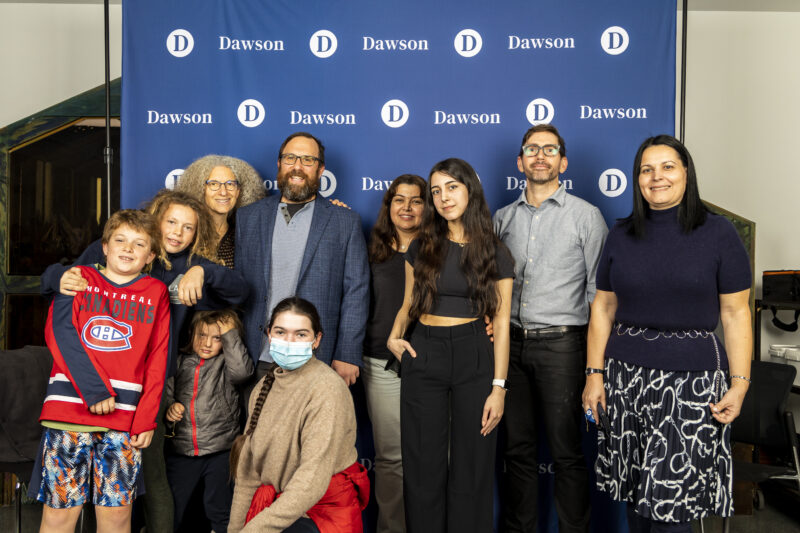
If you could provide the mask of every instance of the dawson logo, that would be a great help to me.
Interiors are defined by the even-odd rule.
[[[550,37],[543,38],[535,37],[522,37],[515,35],[508,35],[508,49],[513,50],[520,49],[524,50],[537,49],[562,49],[566,48],[571,49],[575,49],[575,39],[570,37],[565,38],[559,37],[554,38]]]
[[[600,41],[602,47],[605,52],[610,55],[619,55],[626,51],[629,44],[629,37],[627,32],[624,28],[617,26],[613,26],[608,28],[602,33]]]
[[[444,124],[453,125],[479,124],[483,125],[490,124],[501,124],[500,113],[449,113],[439,110],[434,110],[434,125],[440,125]]]
[[[326,198],[333,194],[336,189],[337,185],[337,181],[335,175],[331,171],[326,168],[320,177],[319,194]]]
[[[258,101],[254,99],[247,99],[240,104],[237,110],[237,117],[241,124],[251,128],[259,126],[264,120],[266,115],[264,106]]]
[[[369,177],[362,177],[362,191],[374,190],[381,191],[388,190],[391,185],[392,180],[383,180],[375,178]]]
[[[165,187],[168,189],[174,189],[183,173],[184,173],[184,169],[180,168],[176,168],[178,169],[174,169],[167,174],[165,180]]]
[[[620,107],[612,108],[594,108],[588,105],[580,105],[580,119],[646,119],[647,115],[646,108],[642,107],[638,108],[624,108]]]
[[[531,101],[526,108],[526,117],[530,124],[534,126],[540,124],[550,123],[554,117],[554,108],[551,102],[543,98],[538,98]]]
[[[169,53],[174,56],[181,58],[187,56],[192,52],[194,45],[194,41],[193,37],[189,31],[182,29],[176,29],[169,34],[166,40],[166,46]]]
[[[390,39],[376,39],[370,36],[363,36],[363,50],[368,51],[374,50],[379,51],[390,51],[394,50],[403,51],[429,51],[429,44],[427,40],[399,39],[400,40]]]
[[[386,102],[381,109],[381,117],[385,125],[392,128],[398,128],[405,125],[409,117],[409,110],[406,104],[402,101],[398,99],[393,99]]]
[[[162,113],[155,110],[148,110],[147,120],[147,124],[213,124],[212,113]]]
[[[482,39],[480,34],[476,31],[472,29],[464,29],[457,33],[454,40],[454,48],[458,54],[464,57],[472,57],[478,54],[482,48]]]
[[[325,114],[305,113],[295,110],[290,110],[290,124],[319,125],[356,125],[356,118],[355,114],[331,114],[329,113]]]
[[[527,187],[527,182],[526,178],[520,178],[513,176],[506,176],[506,190],[523,190]],[[565,179],[559,178],[560,183],[564,184],[566,190],[573,190],[573,181],[570,179]]]
[[[624,173],[618,169],[611,168],[604,171],[600,176],[598,180],[598,187],[603,194],[608,197],[616,197],[621,195],[625,190],[627,186],[627,179]]]
[[[87,346],[96,350],[103,351],[119,351],[129,349],[131,346],[129,339],[132,334],[132,329],[130,325],[118,321],[108,316],[97,316],[90,319],[84,326],[82,330],[82,339]]]
[[[233,39],[227,36],[219,35],[219,50],[252,51],[284,51],[284,41],[280,40],[238,39]]]
[[[331,56],[335,53],[338,46],[338,42],[336,36],[331,32],[327,30],[319,30],[311,36],[309,43],[309,48],[314,55],[320,58],[327,58]]]

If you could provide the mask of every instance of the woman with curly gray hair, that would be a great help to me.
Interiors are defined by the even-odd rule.
[[[265,188],[257,171],[249,163],[234,157],[211,154],[204,156],[196,160],[186,169],[176,185],[176,189],[189,194],[205,203],[213,218],[217,239],[217,257],[226,267],[234,268],[235,212],[237,208],[253,203],[265,196]]]

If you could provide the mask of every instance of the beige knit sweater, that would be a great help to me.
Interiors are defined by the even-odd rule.
[[[295,371],[276,370],[274,383],[262,409],[256,428],[243,446],[238,465],[228,533],[245,532],[277,533],[283,531],[306,513],[325,493],[333,475],[344,470],[356,461],[356,422],[352,397],[343,379],[327,365],[312,357],[310,361]],[[283,493],[271,506],[263,510],[245,526],[244,521],[255,491],[261,484],[274,486],[277,492]],[[251,412],[261,387],[261,381],[253,390],[249,403]]]

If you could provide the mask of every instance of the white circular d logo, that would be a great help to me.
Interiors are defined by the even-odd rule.
[[[166,45],[167,49],[171,55],[181,58],[187,56],[192,52],[194,45],[193,36],[187,30],[181,29],[176,29],[169,34],[166,40]]]
[[[326,168],[320,177],[319,193],[324,197],[328,197],[333,194],[336,189],[337,183],[336,177],[331,171]]]
[[[247,99],[240,104],[237,110],[237,117],[242,124],[247,127],[255,127],[260,125],[263,121],[265,117],[265,109],[261,103],[254,99]]]
[[[386,126],[393,128],[399,128],[406,124],[409,117],[409,110],[406,104],[402,101],[398,99],[392,99],[384,104],[381,110],[381,117]]]
[[[174,169],[168,173],[165,179],[165,187],[170,190],[174,189],[183,173],[184,173],[184,169],[180,168],[176,168],[178,169]]]
[[[331,56],[335,53],[338,46],[338,42],[336,36],[331,32],[327,30],[319,30],[310,37],[309,46],[311,51],[316,57],[323,58],[327,58]]]
[[[537,98],[529,103],[526,109],[526,117],[530,124],[534,126],[540,124],[550,123],[554,117],[554,108],[551,102],[544,98]]]
[[[603,33],[600,40],[602,48],[607,54],[614,55],[622,54],[627,48],[629,44],[629,37],[627,31],[621,27],[617,26],[613,26],[606,29]]]
[[[618,169],[611,168],[602,172],[598,180],[598,187],[603,194],[608,197],[616,197],[621,195],[627,188],[627,179],[624,173]]]
[[[476,31],[472,29],[464,29],[457,33],[454,40],[454,48],[458,54],[464,57],[472,57],[478,54],[482,48],[482,39],[480,34]]]

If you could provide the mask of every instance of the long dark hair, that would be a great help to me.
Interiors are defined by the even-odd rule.
[[[454,157],[437,163],[431,170],[428,179],[430,187],[431,177],[437,172],[446,174],[466,186],[468,193],[468,204],[461,218],[464,229],[464,238],[468,242],[461,255],[461,268],[467,280],[474,312],[479,316],[487,315],[493,316],[499,302],[496,285],[497,269],[495,257],[497,248],[503,246],[493,231],[491,214],[484,196],[480,181],[474,169],[465,161]],[[431,310],[437,292],[436,285],[448,247],[448,225],[446,220],[435,210],[430,193],[426,199],[426,207],[419,236],[420,249],[414,265],[414,284],[413,297],[409,316],[413,321]]]
[[[238,436],[233,443],[230,453],[230,479],[235,481],[240,454],[246,440],[253,432],[257,426],[261,411],[275,378],[274,373],[275,366],[271,364],[264,378],[244,434]],[[319,314],[312,303],[299,297],[293,296],[282,300],[274,307],[268,325],[268,331],[272,328],[277,316],[285,312],[292,312],[306,317],[310,320],[314,337],[323,332]]]
[[[422,200],[427,203],[428,190],[425,180],[418,175],[404,174],[394,179],[389,188],[383,196],[382,205],[375,224],[371,232],[370,237],[368,254],[370,263],[383,263],[395,254],[392,244],[399,244],[399,237],[396,229],[391,220],[390,212],[391,204],[400,185],[418,186]]]
[[[648,203],[644,199],[639,184],[639,177],[643,153],[647,148],[658,145],[668,146],[677,152],[686,171],[686,189],[677,210],[678,221],[684,233],[689,233],[706,222],[708,212],[700,198],[695,167],[692,159],[686,147],[677,139],[670,135],[663,134],[646,139],[640,146],[635,156],[632,179],[633,185],[633,209],[630,215],[620,221],[626,226],[628,234],[632,235],[639,239],[643,238],[646,232],[645,228],[646,220],[651,210]]]

